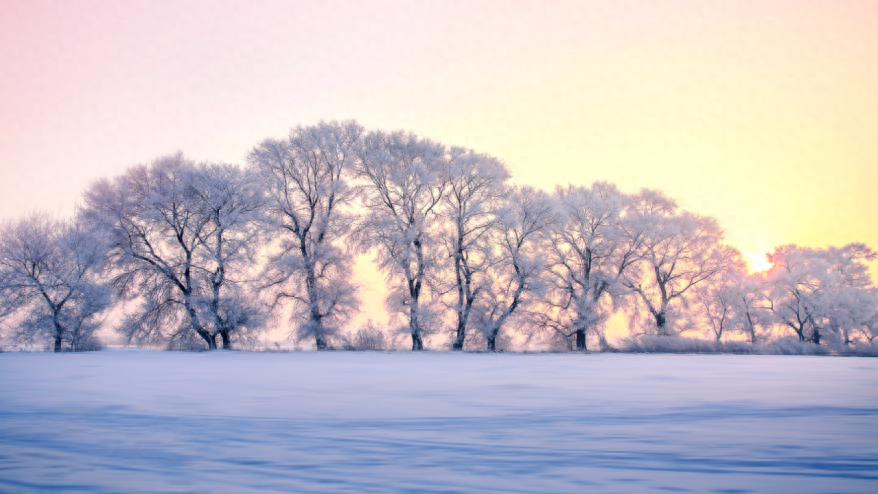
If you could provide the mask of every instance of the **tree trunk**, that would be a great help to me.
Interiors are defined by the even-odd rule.
[[[189,298],[190,294],[186,292],[185,297],[186,297],[185,304],[187,312],[189,316],[192,329],[207,342],[209,351],[217,349],[216,338],[217,335],[211,333],[204,329],[199,320],[196,310],[192,306]]]
[[[222,348],[225,350],[231,350],[230,333],[226,330],[224,330],[220,332],[220,333],[222,341]]]
[[[316,347],[318,351],[328,350],[328,343],[326,339],[325,332],[322,322],[322,316],[316,308],[316,304],[312,304],[309,318],[310,318],[309,323],[314,334]]]
[[[666,317],[663,311],[655,314],[654,315],[656,322],[657,328],[657,332],[659,336],[667,336],[666,321]]]
[[[208,346],[208,350],[217,350],[216,335],[212,335],[206,331],[202,330],[197,330],[197,334],[203,338],[207,342]]]
[[[748,327],[747,325],[750,335],[750,341],[751,345],[755,344],[756,340],[755,331],[755,326],[752,320],[752,318],[749,312],[747,312],[747,317]]]
[[[419,351],[423,350],[423,343],[419,323],[419,310],[418,301],[416,297],[417,292],[415,292],[410,303],[410,322],[409,320],[410,331],[412,338],[412,351]]]
[[[64,332],[63,327],[60,323],[58,313],[61,308],[53,308],[54,341],[54,348],[53,352],[57,353],[62,351],[62,337]]]
[[[492,352],[496,352],[496,335],[490,335],[488,336],[487,337],[487,347],[488,351]]]
[[[465,331],[466,323],[464,319],[459,315],[456,336],[454,342],[453,340],[452,349],[454,351],[462,351],[463,349],[465,337]]]
[[[816,345],[820,345],[821,340],[821,336],[818,328],[815,328],[813,334],[812,340]]]
[[[576,331],[576,351],[586,351],[587,349],[586,332],[586,328],[578,328]]]
[[[451,347],[453,351],[462,351],[465,338],[466,322],[466,318],[464,306],[465,302],[465,289],[464,285],[465,277],[461,276],[462,253],[459,246],[462,244],[462,240],[458,234],[458,247],[454,255],[455,265],[455,273],[457,285],[458,297],[457,314],[458,318],[456,336]]]
[[[315,335],[315,337],[316,347],[318,351],[322,351],[327,349],[328,347],[327,342],[324,336],[322,335]]]
[[[423,342],[420,334],[413,332],[412,335],[412,350],[415,351],[421,351],[424,349],[423,346]]]

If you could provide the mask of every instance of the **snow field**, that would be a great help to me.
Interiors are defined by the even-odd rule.
[[[499,354],[379,352],[197,353],[107,350],[84,354],[0,353],[0,492],[515,492],[744,492],[854,493],[878,491],[878,359],[795,356],[576,354]]]

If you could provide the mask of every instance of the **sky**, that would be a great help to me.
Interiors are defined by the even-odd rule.
[[[631,193],[645,187],[662,190],[686,209],[718,218],[729,243],[738,247],[753,264],[776,246],[789,243],[817,247],[860,241],[878,249],[878,0],[662,1],[320,1],[82,1],[2,0],[0,12],[0,222],[37,209],[68,216],[90,182],[179,150],[195,160],[239,162],[259,140],[284,136],[291,127],[335,119],[356,119],[367,128],[402,129],[452,145],[462,145],[500,158],[509,166],[515,181],[544,188],[606,180]],[[361,277],[372,281],[378,276],[361,261]]]

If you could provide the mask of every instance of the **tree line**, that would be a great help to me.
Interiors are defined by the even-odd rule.
[[[130,344],[200,346],[212,350],[250,341],[268,327],[288,320],[292,336],[324,350],[341,340],[360,307],[360,287],[352,280],[355,256],[372,252],[390,290],[385,304],[396,326],[410,338],[412,350],[422,350],[429,335],[447,335],[453,351],[476,347],[494,351],[510,338],[539,339],[568,350],[608,349],[604,330],[611,315],[625,313],[633,334],[668,336],[693,333],[721,340],[730,336],[754,343],[780,338],[836,347],[871,346],[878,331],[878,294],[867,268],[877,253],[860,242],[821,250],[784,244],[767,255],[772,268],[752,275],[738,250],[726,244],[717,220],[680,209],[674,200],[655,189],[626,194],[607,182],[559,187],[552,193],[513,183],[508,168],[497,158],[460,147],[451,147],[405,132],[368,131],[352,120],[294,128],[285,139],[265,139],[249,152],[245,165],[195,162],[177,153],[90,184],[73,218],[65,221],[38,212],[0,226],[0,322],[5,336],[18,344],[50,341],[54,351],[87,349],[109,313],[122,304],[124,316],[113,326]]]

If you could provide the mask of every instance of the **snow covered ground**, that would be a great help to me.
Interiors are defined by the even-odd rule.
[[[364,492],[717,492],[878,493],[878,359],[792,356],[576,354],[328,353],[173,353],[132,350],[107,350],[88,354],[0,354],[0,492]]]

